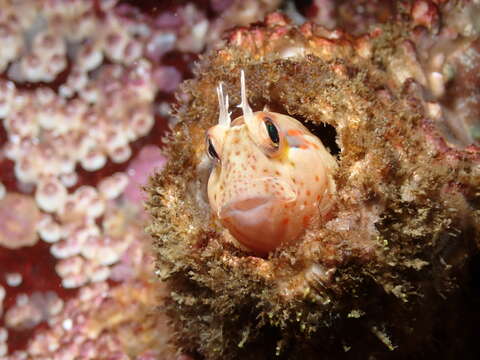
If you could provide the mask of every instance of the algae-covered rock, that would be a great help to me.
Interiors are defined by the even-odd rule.
[[[153,218],[148,230],[155,240],[158,275],[169,284],[170,295],[166,300],[168,313],[173,321],[178,342],[185,350],[207,359],[311,359],[422,358],[474,357],[476,309],[480,302],[478,284],[472,274],[478,270],[478,247],[480,243],[480,159],[478,146],[448,131],[441,98],[432,93],[429,83],[422,84],[417,78],[431,69],[418,62],[398,61],[414,30],[405,21],[379,27],[360,37],[354,37],[337,30],[330,31],[309,23],[297,28],[280,14],[272,14],[263,23],[233,31],[223,47],[204,56],[197,66],[194,79],[184,82],[176,115],[179,120],[167,143],[169,161],[165,169],[151,178],[147,208]],[[284,245],[262,258],[239,246],[210,209],[207,196],[207,180],[213,164],[206,158],[205,131],[217,123],[218,113],[216,87],[221,81],[233,104],[240,103],[240,70],[245,70],[248,100],[254,111],[268,108],[299,120],[329,148],[336,160],[334,205],[328,216],[318,217],[295,243]],[[234,118],[241,114],[232,108]]]

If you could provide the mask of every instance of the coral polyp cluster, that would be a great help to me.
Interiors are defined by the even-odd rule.
[[[86,171],[95,171],[105,167],[108,157],[115,163],[123,163],[131,157],[130,143],[149,133],[154,124],[152,101],[158,88],[154,81],[152,65],[142,55],[144,45],[138,41],[134,30],[123,25],[120,17],[108,15],[100,26],[89,2],[78,2],[79,9],[71,12],[71,18],[65,19],[60,14],[67,8],[59,3],[52,8],[46,4],[43,10],[24,4],[31,16],[22,15],[23,33],[18,29],[15,33],[19,35],[15,47],[22,50],[17,57],[4,59],[13,62],[8,69],[9,81],[2,79],[0,99],[3,123],[8,135],[8,141],[5,145],[5,156],[15,162],[15,175],[23,183],[39,183],[39,191],[57,178],[62,181],[55,184],[61,192],[77,183],[75,168],[79,163]],[[60,85],[58,93],[47,87],[38,87],[35,91],[18,89],[13,81],[34,83],[54,81],[65,69],[70,56],[70,67],[64,83]],[[7,14],[16,15],[12,7],[7,7],[5,13],[5,26],[12,26],[13,21]],[[101,66],[105,59],[116,64]],[[101,28],[101,36],[93,38]],[[23,39],[28,35],[30,42]],[[67,53],[67,41],[70,45]]]
[[[420,353],[441,358],[460,354],[473,358],[475,351],[471,336],[477,317],[472,316],[475,302],[471,271],[480,241],[479,195],[480,175],[480,149],[473,137],[461,137],[445,125],[454,122],[457,127],[471,128],[465,117],[457,116],[438,90],[435,71],[422,61],[423,51],[434,51],[432,43],[455,30],[458,23],[453,20],[467,9],[477,12],[477,5],[469,3],[433,5],[434,17],[417,2],[411,2],[398,11],[399,18],[357,37],[336,29],[330,30],[309,21],[298,27],[278,13],[268,16],[263,23],[233,30],[224,47],[205,56],[196,68],[195,78],[183,84],[177,114],[178,122],[169,141],[169,161],[164,171],[150,179],[148,208],[153,218],[149,231],[155,239],[158,273],[171,289],[168,312],[174,322],[178,343],[186,350],[199,353],[209,359],[312,358],[401,358]],[[294,244],[285,244],[263,258],[237,246],[209,207],[206,190],[210,166],[206,158],[205,132],[218,121],[216,87],[221,81],[233,104],[240,103],[239,79],[242,69],[247,75],[246,86],[253,111],[259,111],[266,106],[276,112],[298,119],[326,144],[337,158],[338,167],[333,178],[336,188],[329,216],[316,218]],[[457,33],[465,46],[457,51],[470,51],[475,32],[467,37]],[[435,50],[445,55],[452,49],[449,42],[447,47]],[[441,26],[431,22],[439,16],[444,20]],[[433,80],[425,82],[419,81],[420,73]],[[472,318],[466,325],[458,313]],[[410,62],[400,55],[410,50]],[[413,61],[415,51],[421,53]],[[463,74],[459,67],[454,74]]]

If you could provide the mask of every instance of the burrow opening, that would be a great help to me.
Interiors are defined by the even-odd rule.
[[[325,123],[317,124],[318,123],[313,123],[309,121],[303,121],[297,118],[304,126],[308,128],[310,132],[319,138],[330,153],[332,155],[336,157],[340,154],[341,150],[336,140],[337,138],[337,133],[335,127],[329,124]]]

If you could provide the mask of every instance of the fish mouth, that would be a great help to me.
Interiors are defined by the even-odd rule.
[[[273,177],[262,177],[264,178],[250,179],[241,183],[242,187],[248,189],[260,189],[267,185],[272,190],[266,193],[261,193],[257,191],[247,191],[247,193],[232,199],[219,208],[218,215],[221,219],[230,216],[226,214],[234,212],[258,212],[261,210],[266,210],[267,206],[271,210],[280,204],[285,204],[293,202],[297,199],[297,194],[292,185],[285,180]],[[278,190],[274,193],[275,189]]]
[[[269,202],[270,200],[266,197],[251,197],[253,198],[248,198],[240,201],[236,201],[231,207],[233,210],[243,211],[247,211],[257,207],[259,207]]]
[[[287,233],[287,224],[280,221],[288,217],[283,216],[285,200],[274,196],[260,196],[262,195],[230,202],[221,208],[219,216],[222,223],[239,242],[248,248],[259,253],[265,254],[280,244],[284,239]]]
[[[273,197],[261,197],[253,197],[238,201],[234,201],[222,207],[219,216],[221,221],[227,227],[237,240],[246,245],[251,243],[255,245],[257,237],[270,239],[275,231],[276,223],[274,213],[279,204],[278,200]]]
[[[227,228],[245,241],[249,241],[258,235],[269,238],[277,232],[278,223],[280,218],[284,212],[284,206],[297,200],[297,195],[292,185],[283,179],[272,177],[262,177],[264,178],[249,179],[239,184],[232,184],[232,186],[239,185],[242,189],[247,189],[244,194],[238,194],[218,208],[218,217]],[[271,190],[262,193],[258,190],[267,188]]]
[[[249,214],[250,216],[259,215],[264,210],[268,207],[268,204],[272,205],[275,200],[270,197],[251,197],[244,199],[230,202],[221,208],[219,214],[219,219],[234,218],[241,214],[245,215]]]

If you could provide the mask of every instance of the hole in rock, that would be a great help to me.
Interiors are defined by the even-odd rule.
[[[329,151],[334,157],[340,154],[341,150],[336,141],[337,134],[334,126],[329,124],[325,123],[318,124],[306,121],[302,121],[302,119],[299,119],[305,127],[306,127],[316,136],[321,140],[323,144]]]

